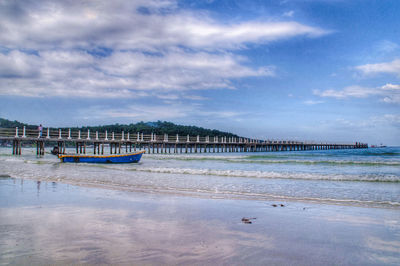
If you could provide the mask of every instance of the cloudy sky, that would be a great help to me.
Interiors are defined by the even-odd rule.
[[[2,0],[0,4],[0,117],[48,126],[75,126],[162,120],[229,131],[248,137],[279,139],[331,141],[362,141],[374,144],[400,145],[400,1],[394,0],[236,0],[219,0],[175,1],[171,0],[101,1],[22,1]]]

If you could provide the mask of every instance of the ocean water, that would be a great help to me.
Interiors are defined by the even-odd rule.
[[[197,197],[233,199],[265,200],[278,202],[299,201],[387,208],[400,208],[400,147],[395,147],[352,150],[298,151],[255,153],[145,154],[139,164],[72,164],[62,163],[54,156],[47,154],[43,157],[37,157],[34,149],[23,148],[21,156],[12,156],[9,148],[0,148],[0,176],[89,186],[104,187],[120,190],[159,193],[181,194]]]

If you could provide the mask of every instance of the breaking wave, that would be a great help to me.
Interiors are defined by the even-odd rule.
[[[219,161],[231,163],[261,164],[292,164],[315,165],[329,165],[366,166],[400,166],[400,161],[387,160],[373,161],[362,161],[340,160],[303,160],[283,159],[279,159],[283,157],[273,156],[239,156],[235,157],[219,156],[186,156],[173,155],[169,156],[153,156],[150,158],[157,160],[170,160],[193,161]]]
[[[357,181],[380,182],[400,182],[400,177],[396,175],[380,175],[372,174],[362,175],[328,174],[306,173],[298,173],[286,172],[288,173],[278,172],[253,171],[233,170],[224,170],[202,169],[178,168],[170,168],[166,167],[160,168],[143,168],[139,167],[137,168],[131,168],[130,171],[135,171],[155,173],[175,174],[196,175],[205,175],[229,177],[263,178],[276,179],[291,179],[314,180],[348,181]]]

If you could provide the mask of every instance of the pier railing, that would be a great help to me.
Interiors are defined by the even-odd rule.
[[[144,134],[140,132],[114,132],[104,131],[104,132],[85,130],[80,130],[45,128],[44,127],[41,133],[37,130],[15,127],[17,128],[0,128],[0,139],[12,139],[17,138],[33,140],[39,139],[53,141],[91,141],[108,142],[112,141],[135,142],[154,142],[177,143],[198,143],[241,144],[281,144],[285,145],[294,144],[317,145],[350,145],[363,144],[358,142],[352,143],[334,143],[311,141],[277,140],[263,140],[240,137],[214,136],[199,136],[179,135],[175,134],[171,135],[166,134],[158,135],[153,133],[149,134]]]

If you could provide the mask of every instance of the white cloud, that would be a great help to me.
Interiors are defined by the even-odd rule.
[[[85,117],[85,119],[105,119],[109,118],[114,119],[135,119],[145,121],[163,120],[167,120],[186,117],[192,111],[192,107],[188,106],[180,105],[154,105],[150,106],[141,104],[133,104],[135,105],[126,106],[119,108],[110,108],[102,106],[93,106],[86,108],[81,109],[77,114],[78,116],[77,118]]]
[[[392,126],[399,127],[400,125],[400,114],[382,114],[380,115],[370,116],[365,119],[351,120],[343,118],[339,118],[335,120],[335,123],[345,128],[352,129],[370,128],[377,127]]]
[[[394,74],[398,76],[400,76],[400,59],[396,59],[390,62],[389,62],[374,64],[369,64],[358,66],[355,68],[364,74],[365,75],[370,75],[383,74],[381,73],[388,74]]]
[[[382,89],[387,90],[400,90],[400,85],[396,84],[393,84],[389,83],[381,87]]]
[[[388,103],[393,103],[400,104],[400,85],[397,85],[389,83],[385,85],[377,88],[370,88],[358,86],[351,86],[347,87],[342,90],[333,90],[331,89],[322,91],[320,90],[314,90],[313,93],[321,97],[328,97],[340,99],[351,98],[366,98],[370,96],[379,96],[381,101]]]
[[[208,98],[206,97],[195,95],[183,95],[185,96],[181,96],[186,99],[200,101],[204,100],[208,100]]]
[[[393,84],[389,83],[385,85],[380,88],[385,92],[383,93],[384,97],[382,101],[383,101],[387,103],[400,103],[400,85],[398,84]]]
[[[389,95],[383,98],[382,101],[386,102],[387,103],[395,103],[400,104],[400,94],[391,94],[393,95]]]
[[[34,77],[39,74],[38,68],[40,64],[40,57],[33,55],[28,54],[17,51],[12,51],[7,55],[0,53],[0,78],[11,78],[18,77],[25,78]]]
[[[397,44],[391,41],[387,40],[381,40],[377,45],[378,52],[379,51],[386,53],[389,53],[394,51],[398,49],[399,49],[400,46]]]
[[[242,65],[246,62],[245,58],[227,53],[210,54],[204,52],[192,53],[188,53],[181,50],[176,50],[163,55],[146,55],[142,53],[130,52],[118,52],[102,60],[98,66],[106,75],[131,77],[135,77],[134,86],[135,89],[153,89],[176,90],[211,89],[212,88],[233,88],[230,81],[231,79],[247,77],[275,76],[274,69],[272,66],[254,69]]]
[[[176,1],[148,0],[124,1],[57,1],[44,0],[23,2],[10,1],[0,2],[0,42],[7,52],[0,53],[0,95],[11,95],[37,97],[73,97],[96,98],[145,97],[159,92],[200,90],[209,89],[234,89],[234,80],[249,77],[271,77],[275,75],[275,66],[266,65],[258,68],[251,67],[246,57],[235,55],[232,51],[245,48],[248,43],[260,44],[300,36],[316,37],[328,33],[322,29],[305,25],[294,21],[276,22],[266,21],[245,21],[238,23],[222,23],[210,17],[206,12],[198,10],[194,11],[178,9]]]
[[[82,109],[76,113],[80,117],[85,117],[85,119],[104,119],[108,118],[117,119],[133,119],[147,121],[180,119],[190,117],[192,119],[199,118],[215,119],[213,118],[235,119],[239,118],[247,114],[230,110],[212,111],[204,110],[203,106],[199,105],[194,105],[182,104],[174,102],[164,103],[148,105],[138,104],[134,104],[129,106],[125,106],[120,108],[100,106],[93,106]]]
[[[218,118],[236,118],[245,115],[245,113],[234,111],[225,111],[227,110],[221,111],[203,111],[199,110],[198,113],[200,116]]]
[[[389,125],[399,127],[400,125],[400,114],[384,114],[382,115],[378,115],[369,117],[369,119],[365,121],[365,124],[368,125],[372,126],[373,125]]]
[[[385,114],[382,119],[384,119],[382,120],[388,122],[398,125],[400,125],[400,114]]]
[[[351,86],[347,87],[342,90],[334,90],[330,89],[322,91],[318,90],[314,90],[314,94],[323,97],[329,97],[338,98],[338,99],[351,97],[360,98],[364,98],[370,96],[370,95],[379,94],[379,91],[375,89],[358,86]]]
[[[209,54],[204,52],[188,53],[182,50],[178,50],[162,55],[150,55],[138,52],[116,52],[107,57],[99,57],[80,51],[53,50],[41,52],[37,55],[27,55],[21,52],[13,51],[6,55],[0,54],[0,71],[0,94],[39,97],[57,96],[62,97],[88,97],[92,98],[139,97],[149,96],[148,91],[158,92],[175,91],[184,91],[221,88],[234,88],[231,81],[238,78],[249,77],[261,77],[274,76],[274,67],[266,67],[255,69],[245,66],[245,58],[228,53]]]
[[[3,11],[2,25],[0,33],[0,42],[7,47],[37,49],[59,47],[67,48],[101,46],[116,49],[138,49],[151,50],[181,45],[193,48],[217,49],[240,48],[244,44],[250,42],[262,42],[273,41],[301,35],[312,36],[319,36],[327,33],[327,31],[295,22],[270,22],[248,21],[240,23],[223,24],[211,18],[204,12],[179,11],[176,7],[175,1],[140,0],[132,1],[124,1],[84,1],[76,2],[54,1],[37,1],[20,4],[12,2],[1,2],[0,7]],[[140,13],[140,7],[150,11]],[[14,11],[19,8],[19,12]]]
[[[323,101],[311,100],[307,100],[303,102],[304,104],[308,105],[312,105],[321,104],[325,102]]]
[[[295,12],[296,11],[291,10],[290,11],[284,12],[283,15],[285,17],[293,17],[293,16]]]

